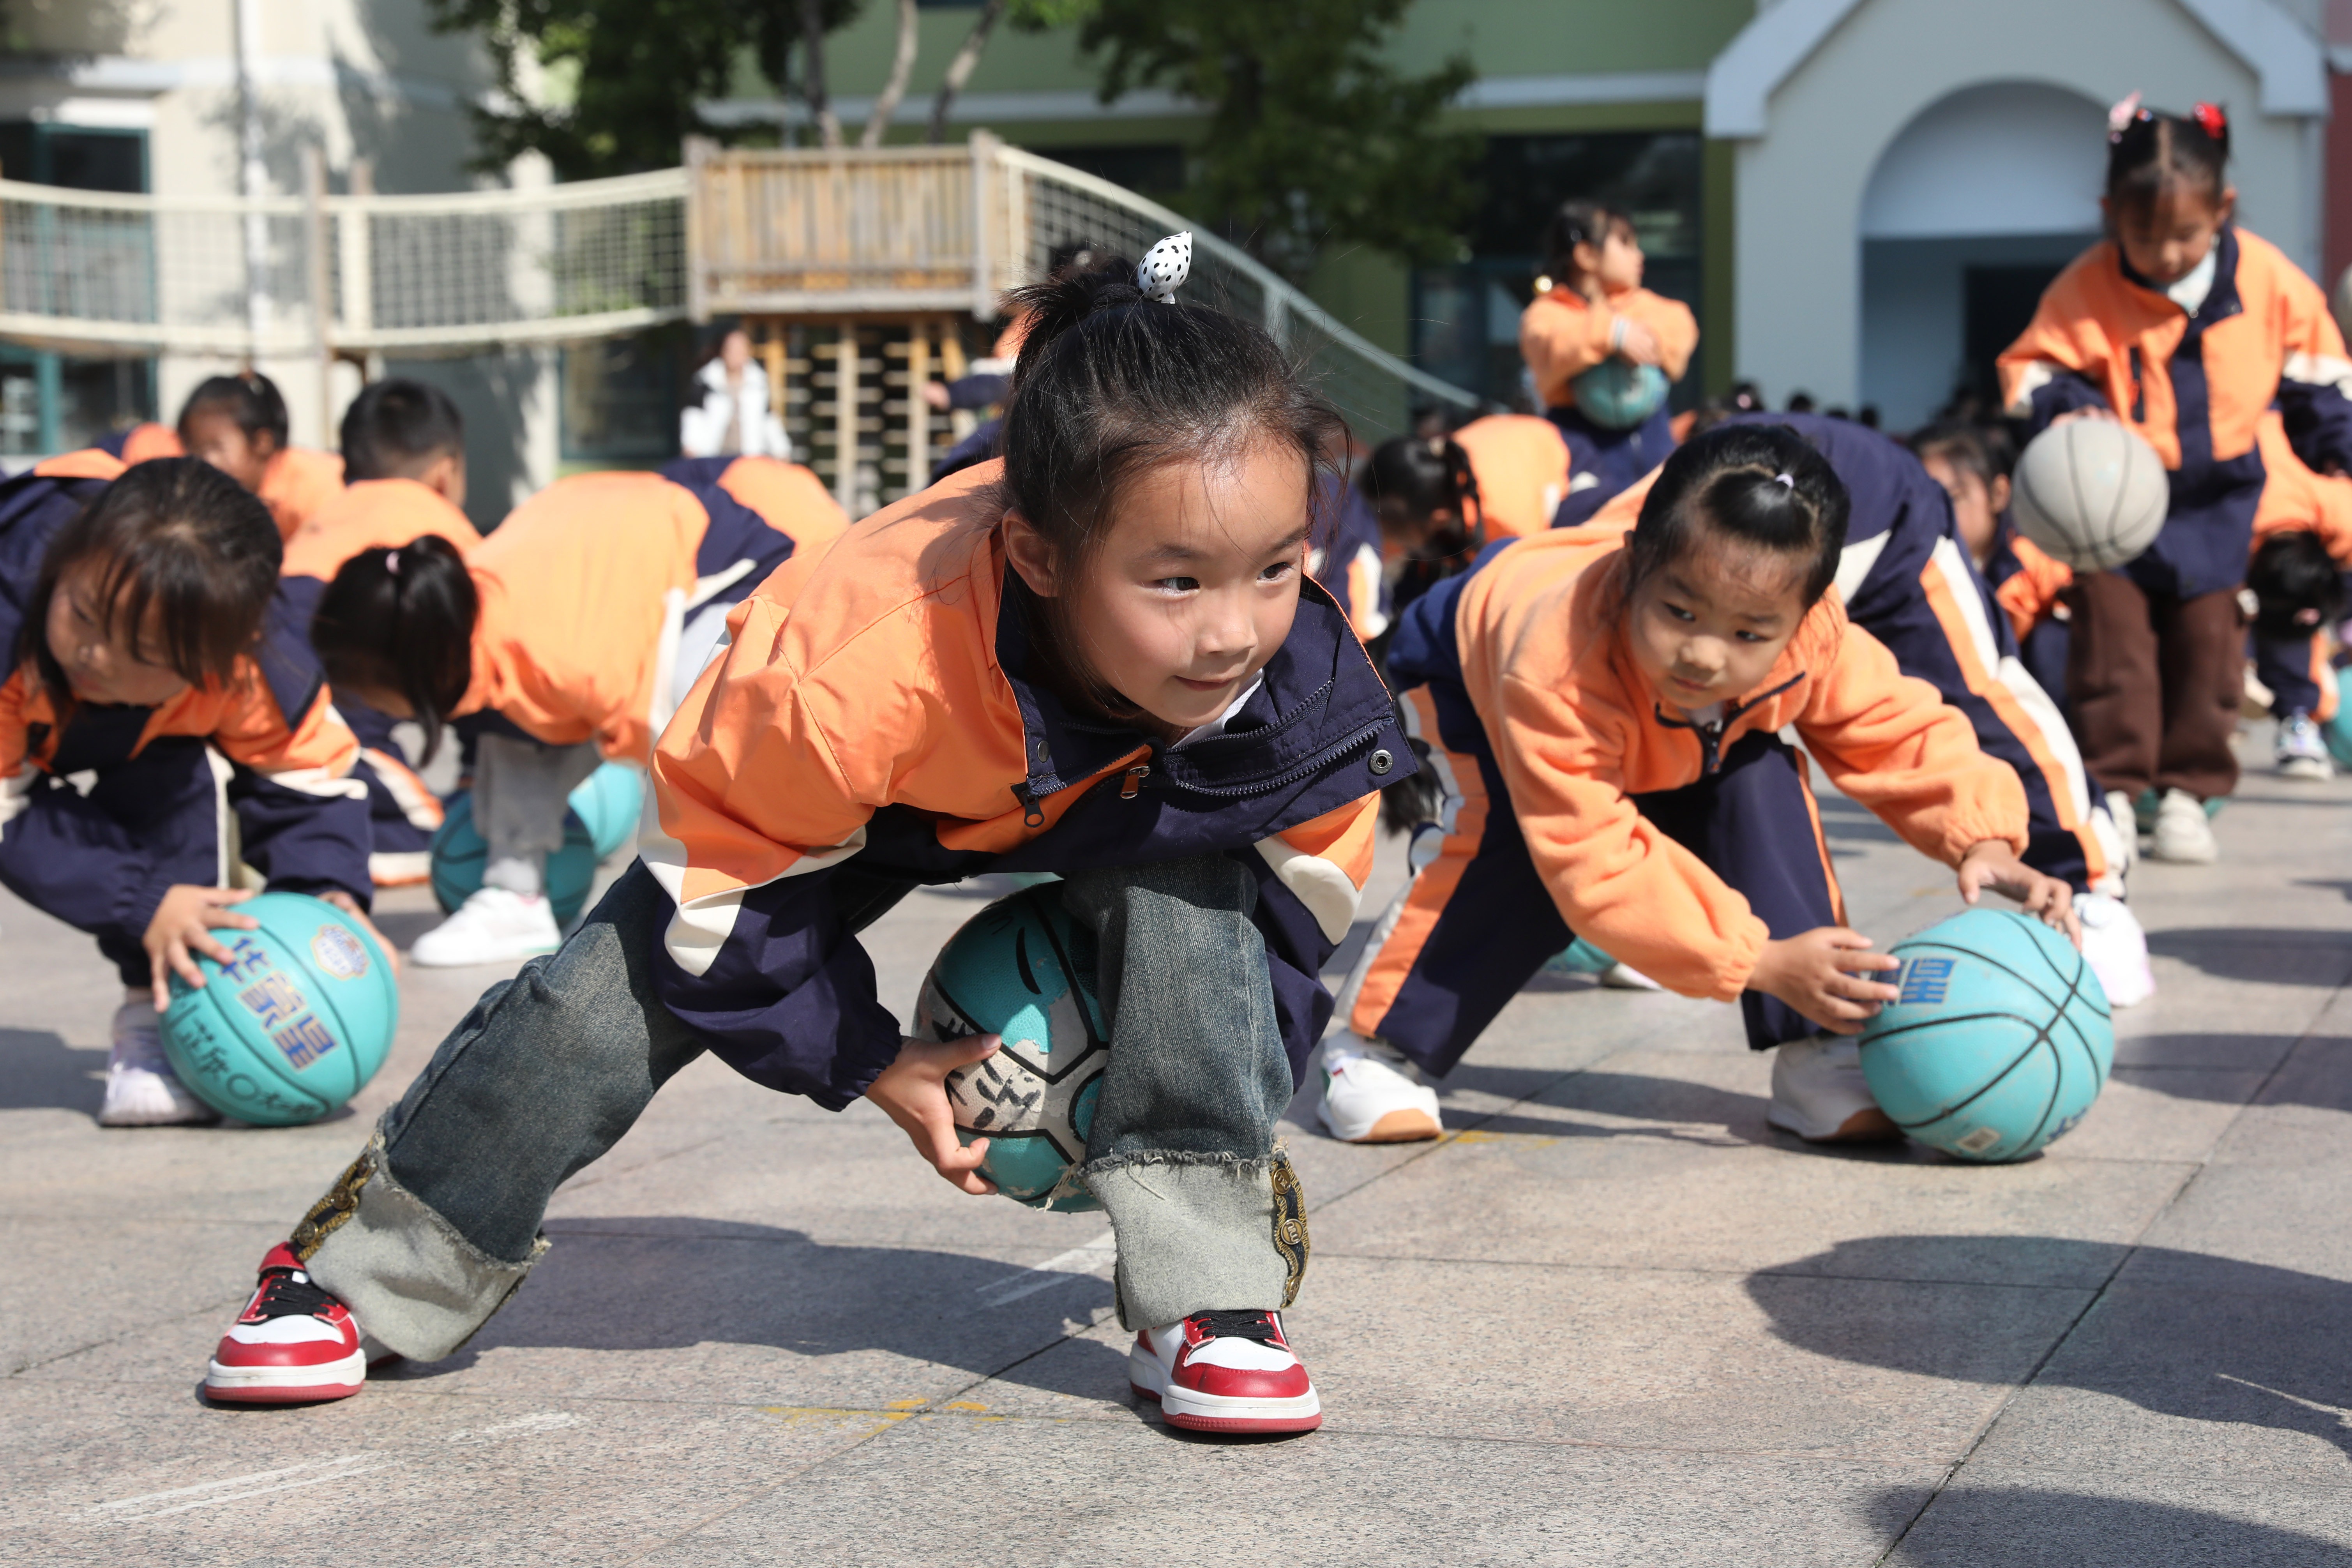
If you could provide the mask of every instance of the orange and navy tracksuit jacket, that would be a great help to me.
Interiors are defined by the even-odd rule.
[[[1519,335],[1522,355],[1532,375],[1538,400],[1569,445],[1572,470],[1568,501],[1557,521],[1564,526],[1584,521],[1607,501],[1665,458],[1675,444],[1670,412],[1663,404],[1643,423],[1631,428],[1615,428],[1590,419],[1575,406],[1572,380],[1607,360],[1615,350],[1621,321],[1639,321],[1654,333],[1662,352],[1660,367],[1670,383],[1683,379],[1698,336],[1695,317],[1686,305],[1641,288],[1612,294],[1597,305],[1564,284],[1536,299],[1522,313]]]
[[[1570,484],[1569,447],[1558,426],[1549,420],[1528,415],[1487,415],[1455,430],[1451,438],[1464,449],[1477,484],[1486,542],[1548,531]]]
[[[1574,936],[1584,938],[1669,988],[1688,995],[1741,1001],[1751,1045],[1760,1049],[1810,1034],[1814,1026],[1780,1003],[1745,989],[1765,942],[1843,921],[1842,901],[1802,763],[1779,734],[1789,728],[1834,784],[1929,857],[1952,865],[1980,840],[2025,844],[2026,809],[2014,771],[1979,751],[1967,721],[1928,683],[1902,675],[1887,649],[1848,618],[1839,595],[1823,595],[1759,686],[1709,715],[1685,713],[1661,701],[1635,664],[1627,634],[1628,560],[1622,527],[1598,523],[1495,546],[1475,572],[1435,587],[1402,615],[1389,658],[1448,789],[1442,845],[1410,884],[1378,925],[1343,998],[1353,1031],[1390,1041],[1431,1073],[1447,1072],[1513,994]]]
[[[228,680],[189,689],[154,708],[75,703],[46,689],[30,659],[19,660],[0,688],[0,882],[35,906],[95,936],[128,985],[148,984],[151,970],[141,940],[163,895],[173,884],[226,885],[234,870],[229,849],[278,889],[317,893],[339,889],[369,900],[367,806],[349,776],[359,745],[334,709],[305,636],[280,603],[268,618],[263,638]],[[18,649],[32,590],[49,541],[103,490],[123,466],[109,454],[87,450],[55,458],[0,486],[0,647]]]
[[[1377,515],[1359,487],[1341,478],[1328,478],[1320,484],[1311,521],[1307,571],[1329,592],[1360,640],[1370,646],[1384,634],[1392,620],[1392,588],[1385,571],[1385,552]]]
[[[2352,479],[2314,472],[2294,451],[2279,412],[2266,413],[2259,428],[2258,446],[2268,477],[2253,522],[2253,542],[2256,549],[2270,534],[2297,531],[2314,532],[2339,567],[2352,562]],[[2268,636],[2259,616],[2250,637],[2257,677],[2272,692],[2273,715],[2283,720],[2298,711],[2324,723],[2335,716],[2339,701],[2336,673],[2330,665],[2327,640],[2312,629],[2294,636]]]
[[[127,467],[153,458],[184,456],[184,451],[176,431],[170,426],[152,422],[143,422],[112,433],[94,444],[94,448],[119,458]]]
[[[266,467],[257,494],[270,511],[283,541],[290,541],[307,519],[333,502],[343,488],[342,458],[337,454],[289,446],[274,455]],[[184,448],[176,431],[160,424],[143,423],[108,437],[94,448],[118,458],[127,466],[158,458],[184,456]]]
[[[397,478],[355,481],[304,520],[287,543],[281,568],[282,590],[307,627],[322,591],[346,562],[368,549],[404,546],[427,534],[442,537],[463,552],[481,544],[481,537],[460,510],[437,491],[415,479]],[[368,791],[374,871],[382,886],[415,880],[424,874],[418,862],[387,860],[383,857],[424,855],[444,817],[443,803],[409,764],[393,732],[392,717],[345,695],[338,709],[361,742],[362,754],[352,773]]]
[[[472,680],[457,713],[470,730],[517,733],[550,746],[594,742],[607,759],[643,763],[670,714],[676,659],[688,620],[740,602],[795,551],[796,539],[715,484],[634,472],[601,472],[563,479],[524,501],[467,557],[480,605],[472,645]],[[840,515],[835,509],[814,517],[820,534]]]
[[[2284,411],[2306,464],[2352,468],[2352,361],[2320,289],[2273,247],[2243,228],[2224,225],[2215,239],[2211,286],[2193,311],[2131,272],[2113,241],[2096,244],[2067,268],[2045,292],[2032,323],[1998,360],[2007,412],[2040,431],[2060,414],[2095,405],[2108,409],[2150,443],[2169,470],[2171,509],[2153,547],[2122,570],[2147,592],[2183,598],[2233,588],[2242,584],[2266,472],[2258,440],[2263,416],[2275,403]]]
[[[1889,649],[1904,675],[1926,680],[1968,720],[1981,751],[2014,767],[2029,803],[2030,832],[2022,856],[2032,867],[2084,890],[2107,876],[2121,847],[2105,842],[2093,805],[2101,799],[2057,703],[2025,665],[2007,615],[1959,540],[1948,495],[1902,444],[1856,423],[1815,415],[1759,413],[1736,416],[1727,423],[1788,426],[1822,453],[1848,491],[1852,508],[1836,586],[1848,618]],[[1612,501],[1598,520],[1630,529],[1654,475]]]
[[[738,609],[730,647],[709,666],[659,742],[652,770],[659,831],[641,838],[642,858],[677,906],[653,968],[657,996],[745,1077],[837,1109],[859,1096],[900,1049],[899,1020],[880,1000],[853,920],[859,888],[947,883],[988,871],[1062,871],[1224,852],[1252,868],[1276,1016],[1297,1073],[1330,1015],[1319,969],[1349,929],[1370,865],[1379,788],[1413,770],[1391,698],[1333,601],[1309,578],[1289,635],[1221,736],[1178,747],[1064,705],[1025,631],[1036,605],[1005,563],[994,461],[954,476],[860,522],[813,564],[795,557]]]

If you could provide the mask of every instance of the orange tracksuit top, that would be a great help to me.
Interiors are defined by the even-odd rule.
[[[829,889],[836,868],[913,882],[950,882],[987,870],[1067,870],[1229,852],[1254,868],[1276,1009],[1295,1069],[1318,1037],[1332,1004],[1316,976],[1351,921],[1370,868],[1380,789],[1414,766],[1388,692],[1330,595],[1308,579],[1289,635],[1222,734],[1180,747],[1063,706],[1026,636],[1035,602],[1005,566],[997,460],[959,473],[858,523],[824,554],[797,553],[736,611],[730,645],[705,671],[656,746],[651,770],[659,829],[641,841],[644,862],[677,905],[655,968],[659,998],[746,1077],[838,1107],[857,1095],[898,1055],[898,1020],[875,998],[873,973]]]
[[[1574,405],[1570,382],[1611,356],[1616,322],[1622,317],[1642,323],[1654,335],[1661,349],[1660,367],[1670,383],[1682,380],[1699,337],[1695,317],[1686,305],[1641,288],[1616,292],[1597,304],[1563,284],[1533,300],[1523,311],[1519,330],[1521,353],[1534,377],[1538,398],[1546,409]]]
[[[1555,513],[1568,489],[1570,453],[1557,426],[1549,419],[1525,415],[1489,415],[1460,427],[1451,437],[1465,449],[1476,479],[1487,541],[1542,532],[1551,528]]]
[[[709,605],[738,602],[794,551],[794,540],[716,486],[683,484],[653,473],[600,472],[562,479],[523,502],[466,557],[480,603],[472,646],[472,680],[455,717],[492,710],[533,737],[553,746],[594,742],[606,758],[643,762],[668,712],[671,668],[686,617]]]
[[[1699,734],[1662,723],[1659,700],[1635,665],[1624,625],[1628,563],[1620,530],[1590,525],[1516,542],[1467,580],[1455,610],[1454,627],[1465,685],[1496,757],[1532,860],[1571,930],[1664,985],[1685,994],[1732,1001],[1745,987],[1769,934],[1762,920],[1698,858],[1645,821],[1629,796],[1696,783],[1707,760]],[[1886,648],[1849,620],[1833,591],[1813,606],[1764,681],[1727,708],[1717,755],[1749,731],[1794,728],[1804,747],[1840,789],[1872,810],[1923,854],[1954,866],[1973,844],[1994,838],[2025,847],[2027,804],[2014,770],[1980,752],[1967,720],[1927,682],[1901,675]]]
[[[462,511],[437,491],[415,479],[394,478],[354,482],[305,520],[287,542],[280,574],[330,582],[345,563],[366,549],[401,547],[428,533],[445,539],[464,552],[479,546],[484,541]]]

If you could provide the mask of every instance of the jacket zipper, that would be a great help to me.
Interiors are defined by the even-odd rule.
[[[1664,714],[1662,705],[1654,701],[1654,713],[1662,727],[1685,729],[1692,731],[1702,746],[1702,777],[1714,775],[1720,768],[1720,740],[1732,722],[1770,699],[1789,690],[1806,678],[1802,671],[1780,686],[1759,695],[1748,702],[1728,704],[1721,721],[1704,724],[1672,719]]]

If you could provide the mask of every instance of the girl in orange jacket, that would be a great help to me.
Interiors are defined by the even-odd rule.
[[[306,520],[336,498],[343,485],[342,460],[337,455],[290,446],[287,407],[278,388],[267,376],[249,371],[237,375],[212,377],[198,385],[184,405],[177,426],[178,449],[213,464],[264,500],[283,540],[291,538]]]
[[[1297,1431],[1320,1423],[1319,1402],[1279,1320],[1306,1260],[1297,1185],[1273,1131],[1331,1005],[1316,974],[1350,923],[1369,863],[1379,785],[1412,769],[1390,698],[1332,601],[1302,574],[1318,476],[1338,421],[1259,327],[1172,298],[1169,275],[1114,263],[1026,292],[1033,325],[1008,401],[1005,458],[932,487],[856,525],[818,560],[797,553],[739,609],[729,641],[661,739],[652,770],[657,832],[564,949],[495,991],[452,1035],[355,1164],[266,1263],[246,1323],[301,1312],[318,1326],[299,1348],[223,1340],[208,1384],[216,1399],[326,1398],[357,1391],[365,1368],[358,1331],[415,1360],[449,1354],[514,1291],[544,1247],[538,1227],[555,1184],[612,1146],[667,1080],[707,1048],[755,1082],[839,1109],[863,1095],[895,1120],[951,1184],[982,1194],[984,1144],[959,1147],[943,1078],[994,1051],[993,1040],[908,1041],[856,934],[916,887],[1000,870],[1055,871],[1108,1016],[1110,1047],[1078,1180],[1107,1212],[1118,1244],[1118,1309],[1134,1331],[1129,1380],[1175,1425],[1218,1432]]]
[[[1927,682],[1901,675],[1886,648],[1849,621],[1832,585],[1845,542],[1847,495],[1824,457],[1786,426],[1748,425],[1708,431],[1667,459],[1630,531],[1601,521],[1497,548],[1476,571],[1435,588],[1403,616],[1390,658],[1451,795],[1442,826],[1415,845],[1416,878],[1381,921],[1341,997],[1348,1027],[1327,1043],[1323,1121],[1337,1137],[1360,1142],[1436,1136],[1436,1096],[1419,1077],[1445,1074],[1544,961],[1580,935],[1673,991],[1741,1003],[1751,1047],[1777,1049],[1771,1122],[1810,1139],[1885,1137],[1895,1131],[1868,1096],[1851,1035],[1895,992],[1866,975],[1893,966],[1848,928],[1802,764],[1780,734],[1790,728],[1842,791],[1869,807],[1920,851],[1952,867],[1969,903],[1989,888],[2011,894],[2053,925],[2075,931],[2070,887],[2021,864],[2028,809],[2016,772],[1980,752],[1968,721]]]
[[[2242,697],[2244,642],[2236,603],[2267,474],[2258,437],[2264,412],[2280,405],[2311,468],[2352,467],[2352,363],[2320,289],[2273,247],[2234,224],[2227,117],[2210,103],[2180,118],[2144,110],[2135,95],[2114,110],[2105,209],[2110,237],[2078,258],[2047,289],[2030,326],[1999,360],[2008,413],[2038,430],[2064,418],[2121,419],[2149,442],[2170,472],[2169,512],[2147,552],[2117,571],[2078,574],[2066,595],[2072,616],[2068,680],[2071,714],[2090,773],[2129,802],[2152,788],[2160,795],[2151,853],[2159,858],[2205,863],[2219,854],[2203,803],[2231,792],[2238,773],[2231,745]]]
[[[1664,399],[1669,385],[1685,374],[1699,334],[1689,307],[1643,288],[1643,258],[1630,217],[1601,204],[1579,201],[1562,205],[1546,234],[1549,283],[1522,314],[1518,339],[1538,404],[1559,427],[1570,450],[1570,507],[1559,518],[1562,526],[1580,522],[1662,460],[1675,444]]]

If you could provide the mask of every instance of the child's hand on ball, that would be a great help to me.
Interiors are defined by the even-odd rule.
[[[1898,968],[1898,960],[1868,952],[1870,938],[1844,927],[1823,927],[1765,944],[1748,980],[1748,988],[1772,995],[1825,1030],[1841,1035],[1853,1035],[1886,1003],[1895,1001],[1899,994],[1894,986],[1864,978],[1864,974]]]
[[[192,954],[201,954],[226,964],[235,957],[210,931],[214,929],[256,930],[259,923],[249,916],[231,912],[230,907],[253,896],[251,890],[183,884],[168,888],[142,940],[150,959],[155,1011],[163,1013],[170,1005],[169,976],[175,972],[192,986],[202,987],[205,981]]]
[[[2019,860],[2008,842],[1990,839],[1971,847],[1958,868],[1958,887],[1966,903],[1977,905],[1981,890],[1991,889],[2019,901],[2028,912],[2065,935],[2079,951],[2082,944],[2081,928],[2074,907],[2073,889],[2066,882],[2034,870]]]
[[[400,968],[397,950],[373,923],[369,916],[354,896],[341,889],[331,889],[317,895],[324,901],[343,911],[373,938],[392,966],[394,975],[397,979]]]
[[[865,1095],[906,1132],[920,1155],[946,1180],[966,1193],[983,1196],[998,1190],[980,1171],[990,1142],[981,1138],[966,1148],[960,1142],[943,1082],[950,1072],[992,1056],[1000,1047],[1000,1037],[990,1034],[936,1043],[906,1037],[897,1059],[870,1085]]]

